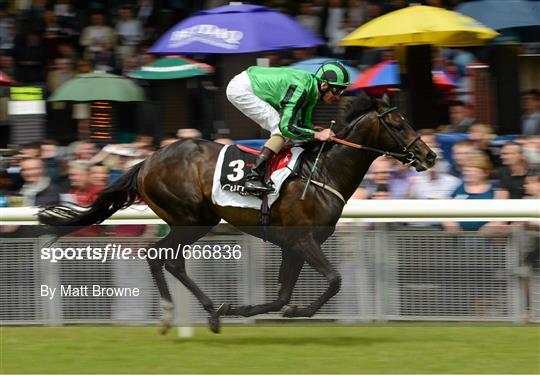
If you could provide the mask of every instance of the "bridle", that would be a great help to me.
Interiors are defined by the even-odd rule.
[[[416,143],[420,139],[420,135],[417,134],[415,138],[407,144],[406,144],[398,137],[384,118],[389,114],[397,110],[397,107],[391,107],[380,113],[376,112],[379,121],[392,138],[399,146],[403,150],[400,152],[393,152],[354,143],[334,137],[331,139],[335,142],[354,148],[373,152],[377,154],[391,156],[399,160],[406,165],[411,165],[416,162],[416,157],[411,149]],[[367,114],[367,113],[360,116],[349,124],[345,129],[350,129],[357,125]]]
[[[392,152],[367,146],[350,142],[336,137],[332,137],[331,140],[349,147],[372,152],[382,155],[392,156],[400,161],[404,164],[409,166],[416,162],[416,156],[410,150],[421,137],[417,134],[415,138],[410,142],[406,144],[395,134],[390,125],[388,125],[384,119],[387,115],[397,110],[397,107],[391,107],[379,114],[375,109],[380,124],[387,130],[395,142],[401,147],[402,153]],[[301,175],[293,171],[293,173],[299,176],[302,180],[307,180],[307,184],[311,183],[332,193],[339,198],[344,205],[346,204],[346,200],[338,190],[325,183],[323,183],[311,179],[311,176],[308,178]],[[349,130],[357,125],[369,112],[361,115],[346,126],[344,130]],[[326,142],[326,140],[321,147],[319,154]],[[316,161],[319,157],[318,155]]]

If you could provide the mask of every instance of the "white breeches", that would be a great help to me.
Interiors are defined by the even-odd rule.
[[[272,106],[255,95],[248,74],[244,71],[233,78],[228,85],[226,90],[226,94],[229,101],[244,114],[273,135],[281,133],[279,129],[280,118],[279,114]]]

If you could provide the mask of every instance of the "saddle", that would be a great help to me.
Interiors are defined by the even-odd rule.
[[[259,150],[244,146],[236,145],[230,145],[222,148],[218,157],[214,174],[212,193],[212,200],[216,205],[260,209],[263,203],[261,197],[255,196],[245,191],[244,185],[245,179],[251,168],[254,164]],[[298,168],[304,149],[299,147],[287,146],[271,160],[267,169],[267,179],[271,180],[275,190],[265,195],[268,200],[269,208],[279,197],[280,189],[284,181]]]
[[[237,193],[241,195],[251,195],[244,190],[245,178],[254,165],[256,157],[260,154],[261,150],[238,144],[229,147],[225,153],[222,165],[220,181],[222,189]],[[267,168],[265,178],[268,180],[275,171],[286,168],[292,157],[292,145],[287,145],[271,159]]]

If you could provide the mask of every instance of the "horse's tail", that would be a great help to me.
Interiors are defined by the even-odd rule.
[[[38,214],[38,219],[40,223],[53,226],[70,226],[71,231],[67,228],[57,232],[65,234],[86,226],[100,223],[119,210],[127,207],[134,203],[138,196],[137,178],[144,161],[134,166],[101,192],[94,203],[90,207],[85,207],[77,205],[55,205],[42,209]]]

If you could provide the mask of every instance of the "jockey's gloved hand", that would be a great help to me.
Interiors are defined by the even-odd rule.
[[[335,134],[331,129],[327,128],[314,134],[314,139],[316,140],[323,141],[327,141],[331,139],[331,138],[335,136]]]

